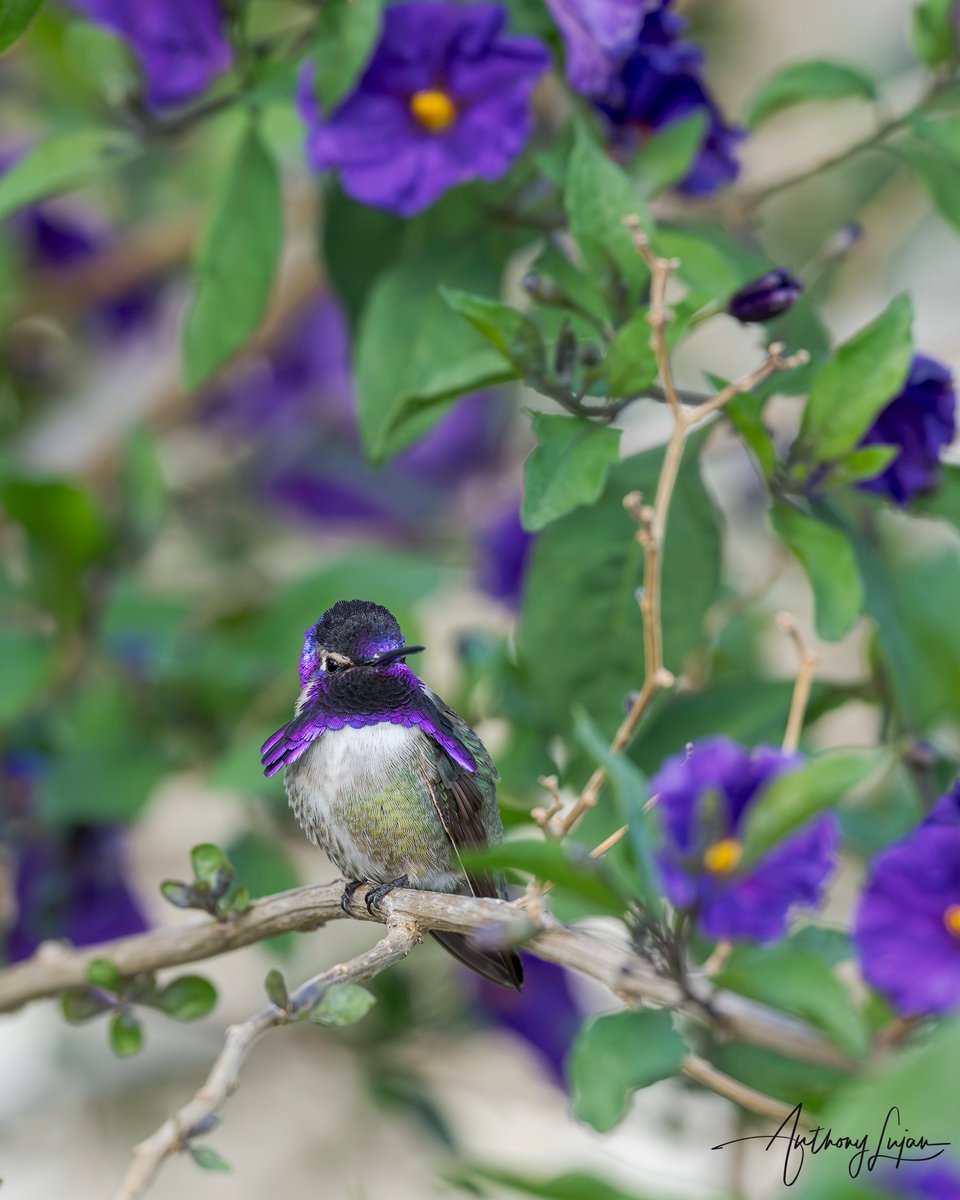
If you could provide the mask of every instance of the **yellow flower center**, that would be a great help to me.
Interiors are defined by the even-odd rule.
[[[743,851],[741,842],[734,838],[724,838],[714,843],[707,848],[703,857],[703,865],[708,872],[715,875],[725,875],[734,871],[740,863]]]
[[[954,937],[960,940],[960,904],[952,904],[946,908],[943,914],[943,921],[946,928]]]
[[[443,132],[453,124],[457,116],[457,111],[453,100],[445,91],[430,89],[416,92],[410,99],[410,111],[417,122],[426,130],[433,133]]]

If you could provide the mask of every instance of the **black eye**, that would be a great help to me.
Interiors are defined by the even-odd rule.
[[[341,665],[338,661],[331,658],[327,658],[324,663],[324,669],[329,674],[335,673],[341,669]]]

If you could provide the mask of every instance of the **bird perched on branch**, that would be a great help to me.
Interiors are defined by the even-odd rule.
[[[398,621],[388,609],[367,600],[338,601],[306,633],[300,664],[301,693],[292,719],[262,746],[263,770],[268,777],[286,767],[285,784],[290,805],[307,836],[326,853],[345,877],[344,908],[361,883],[374,883],[365,900],[371,911],[393,888],[406,887],[505,898],[504,883],[499,877],[465,871],[460,854],[499,840],[503,833],[496,796],[497,771],[478,735],[411,670],[404,660],[424,647],[406,645]],[[523,968],[514,950],[480,950],[459,933],[433,932],[442,946],[467,966],[493,982],[520,990]]]

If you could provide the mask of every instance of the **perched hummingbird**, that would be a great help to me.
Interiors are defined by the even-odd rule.
[[[406,645],[398,621],[388,609],[367,600],[338,601],[306,633],[299,666],[302,689],[293,718],[261,747],[264,772],[269,777],[285,767],[285,786],[290,805],[307,836],[327,854],[347,880],[343,902],[346,909],[354,890],[366,881],[376,884],[365,897],[369,909],[391,890],[404,887],[505,898],[502,878],[465,872],[459,853],[500,840],[503,831],[495,791],[498,772],[478,735],[407,666],[405,658],[424,649]],[[457,933],[433,932],[442,946],[467,966],[495,983],[521,989],[523,973],[519,956],[511,950],[482,952]]]

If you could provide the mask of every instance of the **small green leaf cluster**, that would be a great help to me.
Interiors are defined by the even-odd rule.
[[[245,913],[250,908],[251,900],[247,888],[236,883],[233,865],[220,847],[211,843],[204,843],[193,847],[190,858],[194,876],[191,882],[165,880],[159,889],[166,900],[178,908],[203,910],[221,921]]]

